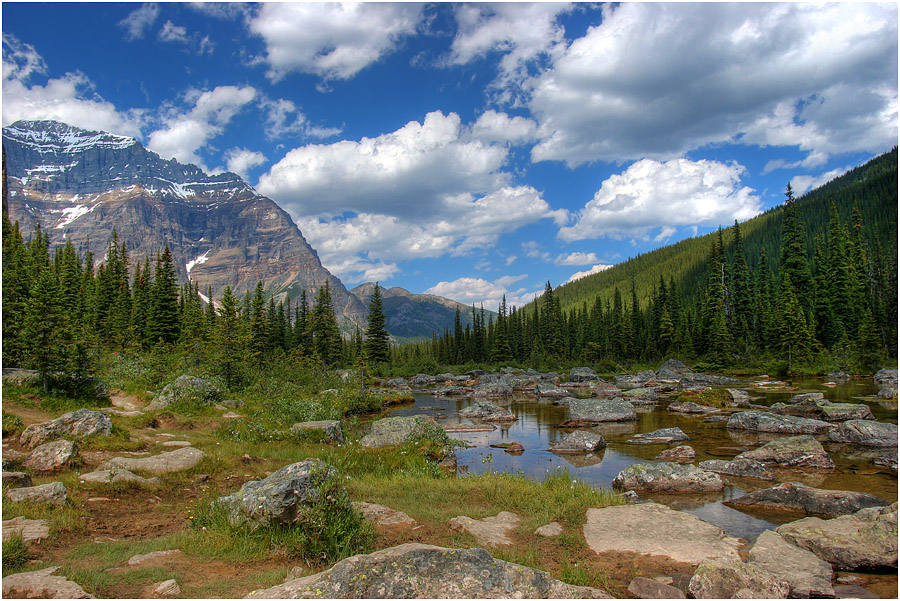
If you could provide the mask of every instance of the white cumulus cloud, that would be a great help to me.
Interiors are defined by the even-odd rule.
[[[140,7],[131,12],[126,18],[119,22],[119,26],[123,27],[126,31],[126,39],[133,40],[143,38],[147,30],[151,27],[158,17],[160,9],[157,3],[145,3]]]
[[[249,23],[251,31],[261,36],[266,44],[266,55],[262,60],[269,65],[268,76],[274,81],[278,81],[292,71],[315,74],[325,79],[347,79],[394,50],[406,36],[413,34],[423,18],[423,8],[421,4],[403,3],[265,3]]]
[[[638,238],[656,227],[670,228],[682,225],[714,225],[731,223],[734,219],[745,220],[761,212],[762,203],[751,188],[740,185],[741,177],[745,170],[742,166],[707,160],[694,161],[677,159],[666,162],[644,159],[633,164],[622,173],[613,175],[603,182],[593,198],[576,214],[575,224],[561,228],[558,235],[564,242],[606,236],[618,239],[625,237]]]
[[[472,137],[490,143],[495,142],[517,144],[527,143],[534,139],[537,127],[536,123],[532,120],[519,116],[510,117],[508,114],[491,109],[484,112],[471,127]]]
[[[597,264],[593,266],[588,270],[577,272],[571,275],[567,281],[569,283],[587,276],[602,272],[612,267],[612,265],[606,264]]]
[[[848,166],[846,167],[838,168],[815,176],[807,175],[794,176],[791,180],[791,185],[794,192],[795,196],[799,196],[814,188],[821,186],[838,176],[848,171],[852,167]]]
[[[246,148],[240,148],[236,147],[226,151],[225,156],[227,163],[227,170],[240,175],[245,181],[249,181],[248,176],[249,171],[255,167],[265,164],[266,158],[263,153],[256,151],[251,151]]]
[[[557,257],[554,262],[558,265],[577,266],[593,264],[597,263],[599,260],[594,252],[587,253],[581,252],[574,252],[567,255],[562,254]]]
[[[428,289],[423,293],[446,297],[464,304],[482,306],[488,310],[496,311],[504,294],[508,305],[520,307],[541,295],[543,291],[542,287],[530,291],[525,287],[514,287],[513,285],[527,278],[527,274],[520,275],[506,276],[490,281],[480,278],[465,277],[450,281],[442,281]]]

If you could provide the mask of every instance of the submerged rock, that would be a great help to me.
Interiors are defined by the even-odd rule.
[[[101,435],[108,436],[112,429],[112,422],[109,416],[103,412],[80,409],[75,411],[66,413],[55,419],[44,423],[29,425],[20,435],[19,440],[25,446],[32,448],[65,435],[72,437],[85,437],[95,435]]]
[[[668,405],[667,410],[672,412],[685,413],[691,413],[702,414],[716,412],[720,411],[717,408],[710,406],[700,404],[690,401],[674,401]]]
[[[833,424],[818,420],[791,416],[781,415],[760,411],[742,411],[732,415],[725,426],[730,429],[740,429],[763,432],[771,432],[789,434],[824,434],[837,427]]]
[[[832,442],[849,443],[865,446],[882,447],[897,447],[898,428],[897,424],[865,420],[847,420],[835,429],[828,433],[828,440]]]
[[[653,492],[717,492],[723,490],[724,484],[717,474],[703,470],[694,466],[664,463],[650,465],[636,464],[620,472],[613,481],[613,486],[620,490],[631,490]]]
[[[751,478],[769,481],[774,481],[776,478],[774,471],[761,462],[752,459],[742,458],[736,458],[732,461],[718,460],[709,460],[701,462],[697,465],[700,469],[726,475]]]
[[[662,451],[655,459],[662,460],[687,461],[693,461],[696,457],[696,451],[691,446],[685,445],[680,446]]]
[[[578,430],[568,435],[561,440],[551,443],[549,450],[556,453],[589,453],[606,447],[607,443],[603,436],[597,433],[589,431]]]
[[[765,463],[788,467],[814,468],[818,469],[835,470],[836,466],[820,443],[810,435],[804,435],[775,440],[767,443],[761,447],[739,454],[735,459],[751,459]]]
[[[839,491],[814,488],[798,483],[784,483],[770,488],[761,490],[727,501],[723,501],[723,504],[739,509],[758,509],[776,511],[791,511],[813,516],[829,518],[856,513],[865,508],[886,506],[885,501],[871,494],[851,491]]]

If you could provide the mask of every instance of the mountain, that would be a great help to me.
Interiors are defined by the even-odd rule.
[[[398,287],[387,288],[381,287],[381,292],[386,320],[386,329],[396,341],[404,341],[419,340],[431,337],[432,332],[441,337],[445,329],[454,332],[456,309],[460,310],[460,322],[463,329],[467,326],[472,326],[472,314],[470,306],[439,296],[424,294],[414,294],[405,289]],[[349,290],[367,308],[374,290],[375,283],[368,282]],[[485,310],[485,318],[497,316],[495,312]]]
[[[216,299],[227,285],[238,295],[253,289],[260,280],[270,294],[295,298],[304,288],[311,299],[329,281],[336,316],[346,332],[356,324],[364,326],[367,308],[345,288],[339,279],[327,271],[290,216],[273,201],[261,195],[234,173],[206,174],[196,166],[163,159],[133,138],[82,129],[54,121],[19,121],[3,129],[3,143],[7,164],[10,220],[18,221],[26,237],[38,224],[50,237],[51,248],[70,240],[79,252],[91,251],[98,264],[105,257],[107,245],[113,230],[126,243],[132,266],[148,256],[152,259],[168,244],[181,279],[195,281],[204,295],[210,286]]]

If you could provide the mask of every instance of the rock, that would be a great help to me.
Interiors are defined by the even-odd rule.
[[[705,384],[722,386],[739,384],[739,380],[733,378],[715,374],[695,373],[690,373],[690,379],[695,382],[705,383]]]
[[[612,399],[621,397],[622,391],[616,385],[601,380],[601,381],[596,384],[594,388],[594,395],[599,398],[604,399]]]
[[[896,475],[898,471],[898,466],[897,453],[895,452],[891,454],[882,455],[873,459],[873,463],[877,465],[890,468]]]
[[[112,468],[114,469],[100,470],[80,475],[80,480],[85,482],[105,484],[109,483],[130,482],[141,484],[158,484],[160,480],[156,477],[152,478],[144,478],[122,468]]]
[[[691,461],[696,458],[696,451],[690,446],[686,445],[682,445],[674,448],[664,450],[655,458],[658,460]]]
[[[556,453],[589,453],[606,447],[606,442],[603,436],[597,433],[589,431],[578,430],[568,435],[561,440],[551,443],[549,450]]]
[[[26,544],[35,541],[49,537],[49,520],[35,520],[27,519],[23,516],[19,516],[2,522],[2,540],[6,541],[15,535],[20,535]]]
[[[521,444],[517,442],[513,442],[508,446],[504,448],[504,452],[513,455],[519,455],[523,453],[525,449]]]
[[[731,406],[749,406],[751,399],[749,392],[745,390],[732,388],[728,388],[727,391],[731,397]]]
[[[653,388],[634,388],[622,392],[622,398],[627,401],[635,405],[652,404],[656,403],[658,398],[658,394]]]
[[[592,423],[626,421],[637,421],[637,415],[632,405],[620,399],[607,400],[597,399],[577,399],[568,403],[568,419],[566,423]]]
[[[517,418],[510,410],[503,409],[492,403],[481,401],[476,402],[458,412],[459,417],[480,419],[486,421],[511,421]]]
[[[844,381],[850,379],[850,375],[840,370],[832,370],[827,375],[828,380],[837,380]]]
[[[360,502],[353,502],[352,506],[357,511],[366,519],[380,527],[392,527],[396,526],[405,527],[414,527],[419,523],[403,512],[392,509],[386,506],[372,503]]]
[[[405,378],[399,377],[388,380],[385,384],[385,387],[400,390],[410,390],[410,386],[408,381]]]
[[[890,385],[896,388],[898,381],[898,369],[882,369],[874,374],[873,378],[875,382],[884,386]]]
[[[835,464],[819,442],[810,435],[783,438],[769,442],[758,448],[739,454],[736,458],[751,459],[764,463],[787,467],[810,468],[832,470],[836,469]]]
[[[649,433],[639,434],[626,442],[634,444],[671,443],[689,440],[689,437],[678,427],[659,429]]]
[[[821,400],[824,400],[824,393],[820,392],[813,392],[809,393],[803,393],[794,395],[788,399],[787,403],[792,404],[800,403],[813,402]]]
[[[188,375],[182,375],[163,388],[159,395],[145,408],[149,411],[163,409],[178,401],[198,402],[205,404],[213,404],[219,402],[223,393],[216,387],[202,378]]]
[[[897,399],[898,395],[897,387],[884,387],[877,393],[877,397],[881,399],[893,400]]]
[[[814,554],[789,543],[776,533],[767,529],[758,538],[749,552],[749,565],[764,570],[776,576],[778,580],[787,582],[790,586],[790,598],[829,598],[835,596],[831,585],[833,570],[830,564],[820,559]]]
[[[505,397],[513,395],[513,388],[511,384],[499,381],[494,381],[496,382],[480,383],[473,389],[471,396],[474,397]]]
[[[656,376],[658,381],[666,381],[677,382],[682,380],[684,376],[682,374],[666,368],[662,368],[657,371]]]
[[[838,585],[833,587],[835,594],[835,598],[844,599],[880,599],[881,597],[858,585]]]
[[[577,367],[570,370],[568,380],[570,382],[590,382],[599,380],[599,376],[595,373],[593,369],[586,367]]]
[[[450,529],[469,533],[476,538],[479,545],[492,546],[513,545],[513,541],[507,535],[519,525],[519,518],[515,513],[501,511],[498,515],[478,520],[465,516],[457,516],[449,521]]]
[[[2,482],[4,486],[17,487],[27,487],[32,486],[32,481],[31,476],[23,472],[12,472],[2,471]]]
[[[13,465],[22,463],[29,455],[11,448],[4,448],[2,452],[2,464],[4,469]]]
[[[550,382],[538,382],[535,386],[534,392],[536,396],[551,398],[561,398],[569,396],[569,391]]]
[[[670,358],[664,361],[658,370],[669,370],[676,373],[680,374],[691,373],[692,371],[687,365],[680,361],[675,359]]]
[[[545,537],[555,537],[560,535],[563,530],[561,525],[557,522],[552,522],[540,527],[535,530],[535,534]]]
[[[165,441],[159,444],[165,447],[188,447],[192,446],[191,442],[182,440],[174,440],[170,441]]]
[[[427,435],[441,436],[449,442],[445,434],[433,419],[419,415],[406,417],[392,417],[376,420],[372,424],[370,433],[363,437],[359,442],[363,447],[372,448],[400,445],[415,441]]]
[[[163,557],[167,557],[181,553],[181,549],[172,549],[168,550],[164,550],[135,555],[129,558],[126,565],[133,566],[139,565],[143,562]]]
[[[111,418],[103,412],[80,409],[76,411],[66,413],[55,419],[44,423],[29,425],[20,435],[19,440],[25,446],[32,448],[64,435],[82,437],[97,435],[109,436],[112,428]]]
[[[714,473],[705,471],[693,466],[668,463],[661,463],[648,465],[635,464],[620,472],[612,482],[614,488],[621,490],[631,490],[651,492],[715,492],[722,491],[724,487],[722,480]]]
[[[80,586],[64,577],[51,575],[61,567],[55,566],[41,570],[28,572],[22,572],[3,577],[2,582],[2,597],[7,598],[71,599],[78,599],[95,598],[83,590]]]
[[[423,387],[431,385],[441,381],[440,377],[431,376],[423,373],[419,373],[412,377],[409,381],[409,386],[419,387]]]
[[[814,516],[831,518],[843,515],[853,514],[864,508],[881,507],[887,505],[885,501],[871,494],[849,491],[839,491],[814,488],[798,483],[783,483],[771,488],[760,490],[722,503],[740,509],[761,509],[775,511],[792,511]]]
[[[248,524],[254,528],[271,524],[291,524],[302,518],[303,508],[320,500],[320,486],[338,473],[334,468],[317,459],[308,459],[284,467],[261,480],[247,482],[235,493],[220,498],[215,502],[224,508],[229,522],[233,525]],[[349,499],[336,499],[335,502],[342,502],[350,508]]]
[[[712,415],[710,416],[704,417],[703,422],[706,423],[718,423],[727,422],[730,416],[724,415]]]
[[[296,423],[291,426],[291,432],[296,433],[306,431],[321,431],[326,439],[339,445],[343,445],[345,441],[340,421],[338,420],[323,420],[321,421],[312,421]]]
[[[492,558],[485,549],[452,549],[415,543],[407,543],[365,555],[358,555],[342,560],[326,571],[289,581],[281,585],[251,593],[247,598],[459,598],[611,598],[603,590],[593,588],[573,586],[551,578],[546,572]]]
[[[205,456],[204,452],[192,447],[186,447],[148,457],[135,458],[127,457],[115,457],[98,466],[100,470],[112,470],[117,468],[132,471],[143,471],[158,474],[185,471],[197,465]]]
[[[693,598],[702,599],[761,598],[787,598],[791,589],[789,583],[768,571],[740,561],[730,560],[709,560],[699,565],[689,583],[688,591]]]
[[[681,413],[693,413],[700,414],[716,412],[720,410],[711,406],[704,405],[689,401],[674,401],[668,405],[667,410],[669,411]]]
[[[683,592],[677,588],[654,580],[642,577],[637,577],[632,580],[627,589],[635,598],[642,599],[684,599],[686,598]]]
[[[63,483],[59,482],[53,482],[36,486],[11,489],[7,490],[6,494],[11,502],[19,502],[48,503],[56,505],[64,505],[67,499],[67,490]]]
[[[737,460],[737,458],[731,461],[719,460],[709,460],[699,463],[698,467],[704,470],[727,475],[752,478],[769,481],[774,481],[776,478],[774,471],[761,462],[751,459],[742,458]]]
[[[856,513],[825,520],[815,517],[810,517],[779,526],[776,530],[785,540],[799,547],[809,550],[838,570],[853,571],[869,569],[897,568],[898,551],[897,502],[888,507],[864,509]]]
[[[769,408],[771,412],[782,415],[791,415],[801,417],[818,419],[831,422],[848,420],[852,419],[867,420],[875,419],[870,408],[864,404],[842,403],[832,403],[823,399],[817,400],[808,400],[792,404],[776,403]]]
[[[175,580],[171,579],[160,583],[159,585],[154,588],[154,593],[159,596],[166,597],[177,596],[181,594],[181,589]]]
[[[726,425],[727,429],[740,429],[763,432],[771,432],[789,434],[824,434],[837,427],[833,424],[818,420],[791,416],[781,415],[760,411],[742,411],[733,414],[729,419]]]
[[[612,506],[604,508],[592,508],[587,510],[587,520],[583,530],[587,544],[595,553],[614,552],[628,552],[666,556],[675,561],[697,564],[708,559],[740,559],[738,551],[741,544],[739,539],[726,536],[721,529],[690,514],[673,510],[658,503],[644,503],[632,505]]]
[[[245,406],[244,402],[240,400],[223,400],[219,403],[226,407],[233,409],[237,409]]]
[[[627,374],[614,376],[614,381],[618,383],[633,384],[641,384],[649,380],[656,378],[656,373],[651,370],[645,370],[633,375]]]
[[[898,428],[896,424],[866,420],[847,420],[835,429],[828,433],[828,440],[832,442],[849,443],[865,446],[882,447],[897,447]]]
[[[241,419],[243,416],[240,415],[230,411],[228,411],[222,415],[222,418],[227,419]]]
[[[24,461],[25,466],[36,471],[51,471],[64,468],[79,462],[78,449],[74,442],[61,439],[55,441],[43,444],[35,448]]]

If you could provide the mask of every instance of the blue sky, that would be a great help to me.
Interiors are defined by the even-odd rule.
[[[135,137],[163,157],[197,164],[208,171],[233,170],[288,211],[328,268],[350,287],[368,280],[495,307],[502,293],[512,305],[527,302],[550,281],[554,286],[654,248],[752,216],[780,203],[789,180],[800,193],[897,145],[898,4],[523,4],[355,4],[3,3],[3,124],[42,117]]]

